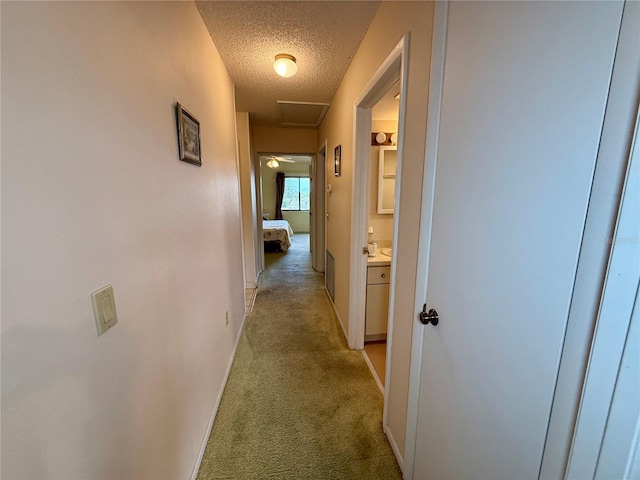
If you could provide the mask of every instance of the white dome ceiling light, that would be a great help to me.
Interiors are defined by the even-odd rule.
[[[275,56],[275,60],[273,66],[274,69],[277,74],[283,77],[290,77],[294,75],[297,71],[297,66],[295,57],[291,55],[287,54],[279,54]]]

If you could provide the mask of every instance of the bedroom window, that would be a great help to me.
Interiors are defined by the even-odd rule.
[[[285,177],[285,183],[284,194],[282,204],[282,210],[293,211],[310,211],[310,178],[306,177]]]

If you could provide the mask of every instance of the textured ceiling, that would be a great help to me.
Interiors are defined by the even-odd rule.
[[[253,125],[278,126],[277,101],[330,103],[380,3],[365,1],[201,1],[196,3],[209,32],[236,87],[236,110],[249,112]],[[297,57],[298,73],[290,78],[279,77],[273,70],[274,56],[280,53],[287,53]]]

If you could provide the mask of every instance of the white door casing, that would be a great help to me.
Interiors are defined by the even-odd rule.
[[[640,390],[639,386],[640,368],[640,297],[637,293],[624,351],[618,372],[618,376],[611,402],[605,430],[597,459],[596,470],[594,478],[604,480],[614,478],[629,480],[640,478]]]
[[[637,298],[640,279],[640,157],[640,145],[638,135],[639,122],[636,122],[636,133],[615,233],[610,240],[612,248],[595,331],[567,472],[567,478],[631,478],[625,475],[632,450],[637,427],[640,423],[640,375],[638,351],[638,306]]]
[[[625,2],[596,166],[591,191],[572,299],[545,446],[540,478],[546,479],[560,478],[565,475],[582,391],[604,283],[612,245],[607,239],[612,237],[621,200],[620,195],[629,163],[640,94],[640,2]]]
[[[445,49],[443,82],[439,113],[430,110],[427,165],[435,176],[434,188],[425,183],[425,199],[433,198],[431,225],[420,229],[428,234],[429,260],[422,259],[418,271],[429,275],[417,284],[426,285],[428,306],[439,310],[439,326],[415,327],[414,343],[421,351],[412,353],[412,383],[419,379],[415,436],[407,429],[408,450],[414,443],[411,471],[405,470],[405,478],[536,478],[539,472],[551,404],[606,101],[622,8],[620,3],[591,4],[527,2],[463,2],[436,6],[433,65],[439,61],[438,44]],[[445,18],[445,31],[437,22]]]
[[[349,326],[347,341],[351,349],[364,349],[367,255],[362,252],[367,243],[368,209],[369,195],[371,128],[371,109],[384,95],[400,79],[400,91],[398,129],[398,144],[397,149],[398,161],[396,178],[395,207],[398,212],[400,207],[399,193],[401,189],[401,170],[403,147],[404,120],[406,107],[406,89],[408,62],[409,35],[407,33],[388,56],[354,102],[354,171],[352,183],[352,213],[350,257]],[[390,296],[388,339],[388,345],[392,344],[393,307],[394,297],[393,290]],[[391,264],[391,284],[395,285],[395,257],[397,252],[394,251]],[[397,245],[398,215],[394,215],[393,244]]]
[[[325,272],[326,218],[326,139],[312,161],[312,183],[311,187],[312,205],[310,224],[311,230],[312,260],[312,266],[317,272]]]

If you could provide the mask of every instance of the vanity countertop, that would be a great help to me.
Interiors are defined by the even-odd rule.
[[[375,257],[368,257],[367,262],[368,266],[390,266],[391,262],[391,258],[384,255],[380,253],[377,253]]]

